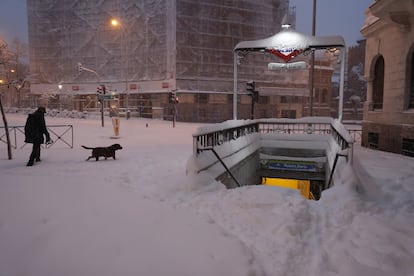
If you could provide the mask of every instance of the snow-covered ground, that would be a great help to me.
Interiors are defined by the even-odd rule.
[[[205,175],[193,176],[186,175],[187,163],[192,154],[192,135],[200,125],[178,122],[174,129],[171,122],[139,119],[121,120],[120,139],[111,139],[113,131],[109,117],[103,129],[98,119],[70,119],[45,117],[48,125],[69,124],[74,125],[74,149],[59,142],[49,149],[42,149],[42,161],[31,168],[25,166],[30,153],[30,145],[13,151],[13,159],[8,161],[5,143],[0,144],[0,275],[60,276],[169,275],[177,276],[220,275],[280,275],[286,276],[309,275],[319,276],[330,275],[414,275],[414,158],[356,147],[354,157],[356,174],[364,183],[365,190],[358,192],[350,185],[338,183],[331,189],[324,192],[320,201],[309,201],[301,197],[298,191],[264,186],[251,186],[228,190]],[[84,161],[91,153],[80,146],[105,146],[119,142],[124,148],[117,152],[117,160]],[[23,125],[26,117],[22,115],[7,114],[9,125]]]

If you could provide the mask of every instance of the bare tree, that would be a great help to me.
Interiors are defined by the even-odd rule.
[[[346,98],[349,98],[353,96],[358,96],[362,102],[366,99],[366,83],[364,77],[365,50],[365,42],[363,39],[362,41],[358,41],[358,45],[349,48],[348,61],[348,76],[347,83],[348,88],[346,92]]]
[[[2,94],[0,97],[0,108],[4,125],[6,136],[8,148],[8,159],[11,160],[12,158],[11,144],[8,127],[7,121],[4,110],[2,102]],[[0,40],[0,66],[5,67],[3,66],[6,62],[7,45],[4,41]],[[2,80],[0,83],[0,89],[3,85],[4,86],[9,84],[4,84]]]
[[[15,38],[12,42],[9,48],[10,48],[8,57],[9,71],[8,77],[9,87],[15,90],[17,97],[17,107],[21,107],[22,92],[27,84],[26,79],[29,74],[28,65],[24,62],[27,57],[28,49],[28,45],[17,38]]]

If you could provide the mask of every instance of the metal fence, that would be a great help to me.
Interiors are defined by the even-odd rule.
[[[45,148],[49,148],[54,147],[57,145],[63,145],[66,147],[73,148],[74,142],[73,129],[73,125],[48,125],[47,128],[51,137],[52,143],[45,145]],[[25,138],[24,130],[24,126],[8,126],[10,140],[14,149],[21,149],[25,147],[26,143],[24,142]],[[0,127],[0,142],[7,144],[6,134],[5,127]]]

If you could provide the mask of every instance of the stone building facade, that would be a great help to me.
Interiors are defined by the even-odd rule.
[[[108,94],[113,93],[115,98],[104,102],[105,109],[112,105],[130,110],[139,116],[171,118],[174,107],[169,101],[169,92],[176,91],[179,98],[177,118],[183,121],[218,122],[232,118],[233,98],[233,47],[241,41],[261,39],[279,33],[283,16],[288,15],[293,26],[295,25],[295,10],[289,7],[289,0],[230,1],[212,0],[205,1],[193,0],[132,0],[118,1],[114,0],[100,1],[72,0],[28,0],[29,42],[31,82],[31,91],[52,108],[84,110],[99,109],[97,86],[104,85]],[[247,57],[239,73],[239,118],[251,118],[251,98],[245,93],[245,82],[255,80],[261,96],[255,106],[255,117],[304,117],[309,93],[309,72],[269,72],[266,65],[270,61],[274,61],[274,57]],[[331,95],[331,81],[322,85],[319,100],[325,101],[325,95]],[[332,75],[332,69],[322,66],[319,71]],[[117,28],[109,24],[110,20],[116,18],[120,24]],[[83,71],[78,72],[78,63],[82,65]],[[319,105],[323,109],[329,108],[324,103]]]
[[[364,107],[362,145],[386,151],[405,154],[414,157],[414,0],[377,0],[366,11],[366,21],[361,31],[366,39],[366,56],[365,77],[367,81],[367,100]]]

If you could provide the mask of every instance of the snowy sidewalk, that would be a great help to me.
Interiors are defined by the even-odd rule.
[[[173,129],[171,122],[135,119],[121,121],[120,139],[111,139],[113,131],[109,120],[102,129],[98,119],[66,119],[45,117],[48,124],[74,124],[75,148],[56,147],[42,151],[42,162],[30,168],[25,166],[31,147],[13,151],[13,160],[6,160],[6,147],[0,147],[0,275],[63,276],[163,275],[180,276],[226,275],[313,276],[347,276],[351,275],[382,276],[394,275],[407,276],[414,274],[414,180],[414,158],[356,147],[355,155],[357,176],[376,193],[358,192],[352,187],[339,183],[323,193],[320,201],[309,201],[300,196],[299,191],[258,185],[228,190],[202,173],[195,178],[186,175],[186,165],[192,153],[192,134],[197,128],[197,124],[178,123]],[[117,160],[84,161],[91,154],[80,145],[93,146],[107,145],[120,142],[124,149],[117,152]],[[8,115],[9,125],[22,125],[26,116]]]

